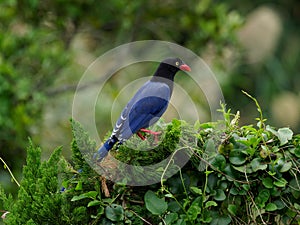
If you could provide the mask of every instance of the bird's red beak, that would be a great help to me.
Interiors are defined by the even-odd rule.
[[[188,65],[184,64],[179,67],[181,69],[179,70],[186,71],[191,71],[191,69]]]

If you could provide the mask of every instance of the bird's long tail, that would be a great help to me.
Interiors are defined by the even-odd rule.
[[[107,156],[109,149],[110,151],[113,147],[118,141],[118,140],[115,136],[111,136],[98,150],[94,155],[93,158],[99,162],[104,158]]]

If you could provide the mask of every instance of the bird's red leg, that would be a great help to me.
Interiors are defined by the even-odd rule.
[[[140,131],[151,134],[156,135],[158,135],[162,133],[159,131],[157,132],[150,130],[142,128],[141,127]]]
[[[145,140],[146,139],[139,131],[136,133],[141,139],[141,140]]]
[[[142,128],[141,127],[140,131],[154,135],[154,140],[157,144],[158,140],[158,135],[162,134],[161,133],[160,131],[157,132]]]

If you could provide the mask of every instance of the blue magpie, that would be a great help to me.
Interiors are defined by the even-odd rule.
[[[157,122],[158,120],[166,110],[171,96],[172,95],[174,78],[175,74],[180,70],[185,71],[191,71],[191,68],[180,59],[178,58],[167,58],[160,63],[156,71],[150,80],[148,81],[141,87],[127,104],[123,110],[119,118],[116,123],[110,138],[102,145],[94,155],[94,159],[99,162],[107,155],[109,150],[117,143],[121,144],[128,139],[134,134],[137,134],[141,139],[145,139],[140,132],[141,131],[156,135],[159,133],[145,129]]]

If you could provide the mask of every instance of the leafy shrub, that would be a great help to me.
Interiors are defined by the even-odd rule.
[[[257,126],[252,125],[238,126],[240,113],[233,114],[223,106],[221,111],[224,116],[224,120],[212,123],[197,123],[193,126],[187,124],[183,121],[175,120],[167,126],[165,138],[151,157],[145,152],[135,151],[125,146],[120,147],[119,151],[112,150],[112,154],[121,160],[139,165],[147,164],[144,156],[154,162],[161,157],[176,151],[176,145],[178,138],[182,138],[182,129],[191,130],[190,134],[194,134],[198,142],[186,144],[191,160],[177,174],[167,179],[161,176],[161,183],[148,186],[136,187],[128,186],[124,183],[113,183],[96,174],[89,166],[79,150],[83,148],[88,152],[95,150],[95,142],[91,141],[79,124],[72,121],[74,136],[80,134],[80,138],[75,138],[72,143],[73,165],[67,164],[60,154],[60,148],[56,149],[47,162],[40,162],[40,148],[34,147],[31,142],[28,149],[27,164],[22,171],[24,175],[16,201],[0,190],[0,198],[6,211],[10,212],[3,221],[7,224],[162,224],[179,225],[202,224],[300,224],[300,186],[299,182],[300,176],[299,170],[300,158],[300,135],[296,135],[288,128],[277,129],[265,124],[260,107],[256,102],[260,115]],[[138,139],[132,138],[129,144],[139,146]],[[135,155],[137,160],[133,161]]]
[[[27,144],[27,138],[41,121],[43,107],[46,102],[48,89],[60,74],[68,60],[69,54],[64,53],[64,46],[62,41],[56,39],[56,35],[49,33],[45,27],[33,27],[20,20],[16,19],[19,10],[13,7],[14,2],[2,1],[1,6],[0,18],[2,22],[0,29],[0,99],[1,103],[0,114],[0,145],[1,151],[8,161],[7,163],[13,167],[13,171],[22,167],[26,151],[24,151]],[[13,156],[17,154],[18,158]]]

